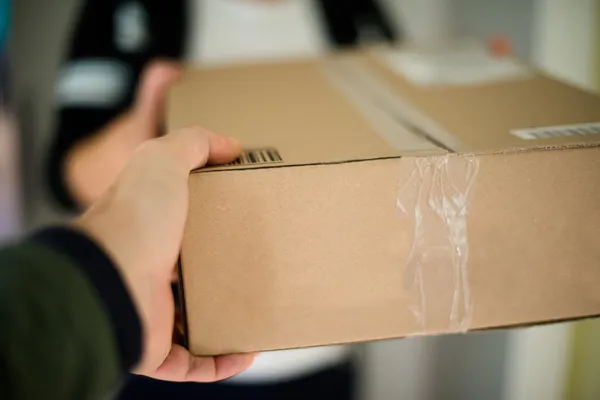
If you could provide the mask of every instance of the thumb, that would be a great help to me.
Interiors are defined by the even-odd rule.
[[[233,161],[241,154],[241,144],[235,139],[220,135],[199,127],[189,127],[155,140],[155,143],[160,143],[162,150],[170,162],[181,165],[186,175],[192,170],[203,166],[208,163],[211,164],[221,164]],[[157,156],[150,157],[156,160]]]
[[[157,61],[149,64],[142,73],[139,83],[134,106],[134,112],[143,119],[155,126],[158,125],[162,116],[163,106],[168,88],[178,79],[181,70],[177,63],[166,61]]]

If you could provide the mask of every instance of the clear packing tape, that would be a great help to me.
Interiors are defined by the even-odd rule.
[[[463,332],[469,330],[473,309],[468,280],[468,267],[469,247],[467,231],[467,213],[474,189],[476,177],[479,169],[479,160],[473,156],[446,155],[442,156],[406,158],[406,162],[415,163],[408,168],[404,167],[401,173],[397,201],[397,206],[402,216],[411,221],[413,229],[412,245],[404,267],[404,288],[408,296],[409,308],[417,324],[417,328],[423,332],[429,332],[441,330]]]
[[[360,112],[384,141],[404,154],[445,154],[436,156],[405,157],[400,175],[397,206],[403,218],[411,223],[413,231],[412,245],[404,266],[404,295],[411,313],[415,319],[415,334],[442,332],[464,332],[469,330],[473,309],[468,280],[468,266],[469,246],[467,232],[467,213],[480,163],[475,156],[448,154],[463,148],[461,143],[432,120],[422,115],[369,70],[361,60],[351,57],[324,62],[323,69],[324,77],[335,88]]]
[[[389,146],[406,154],[430,154],[434,148],[448,152],[465,150],[463,144],[434,121],[426,116],[402,98],[381,79],[371,72],[367,62],[350,56],[325,61],[322,65],[322,72],[328,83],[345,97]]]

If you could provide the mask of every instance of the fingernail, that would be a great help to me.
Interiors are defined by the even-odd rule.
[[[232,137],[225,137],[225,138],[228,142],[228,144],[236,146],[240,146],[241,145],[240,141]]]

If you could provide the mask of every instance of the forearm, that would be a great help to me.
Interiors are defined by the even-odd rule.
[[[47,178],[53,199],[57,201],[61,207],[70,210],[74,210],[83,206],[77,188],[72,185],[72,171],[76,160],[83,159],[80,148],[87,147],[101,136],[101,131],[120,115],[125,112],[117,108],[111,108],[102,110],[87,108],[64,108],[57,115],[57,123],[49,151]],[[103,159],[103,163],[107,164],[107,159]],[[76,157],[72,156],[77,153]]]
[[[43,233],[25,243],[0,252],[0,398],[37,399],[41,398],[86,399],[102,398],[118,387],[123,375],[140,357],[141,330],[139,320],[125,287],[110,261],[96,245],[81,235],[65,230],[56,230]]]
[[[97,132],[75,144],[69,154],[64,159],[64,177],[66,186],[70,188],[72,196],[76,199],[77,203],[83,206],[88,206],[98,199],[113,182],[125,166],[140,143],[152,137],[147,131],[132,128],[135,116],[130,111],[122,115]]]

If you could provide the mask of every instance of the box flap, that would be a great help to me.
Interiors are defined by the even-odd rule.
[[[188,70],[170,92],[167,109],[167,118],[170,130],[192,125],[201,125],[216,132],[232,136],[241,140],[245,147],[252,149],[276,148],[284,165],[321,163],[380,158],[399,156],[400,152],[391,147],[379,136],[355,107],[346,100],[341,92],[329,83],[319,62],[304,61],[277,64],[211,69]]]
[[[600,98],[594,93],[585,91],[551,78],[537,71],[526,78],[475,84],[427,86],[411,83],[387,61],[386,54],[392,52],[401,52],[401,49],[388,48],[372,50],[366,58],[361,60],[363,71],[381,79],[380,84],[393,90],[402,100],[420,113],[423,117],[433,121],[446,132],[456,138],[460,148],[454,150],[470,152],[509,151],[515,149],[522,149],[584,145],[596,145],[600,140]]]

